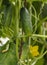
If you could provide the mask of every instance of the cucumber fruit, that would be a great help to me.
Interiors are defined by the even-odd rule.
[[[20,18],[22,26],[22,28],[25,33],[26,35],[27,33],[27,35],[32,33],[32,24],[29,12],[28,11],[25,7],[22,7],[20,11]]]

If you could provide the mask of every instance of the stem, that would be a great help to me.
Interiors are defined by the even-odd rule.
[[[42,55],[45,49],[45,45],[44,44],[41,51],[41,55]]]
[[[47,49],[43,54],[38,57],[37,60],[41,59],[47,52]]]
[[[34,34],[36,32],[37,28],[37,21],[39,20],[35,19],[35,29]],[[37,13],[33,5],[30,6],[33,8],[33,9],[35,13],[35,15],[34,15],[37,19]]]
[[[15,34],[18,34],[19,30],[19,17],[18,16],[19,12],[17,2],[15,7],[16,13],[16,17],[15,15],[16,19],[15,18],[16,26],[16,30]],[[19,59],[18,50],[18,38],[16,38],[16,55],[17,59]]]
[[[31,65],[35,65],[39,59],[43,58],[43,57],[47,52],[46,50],[44,53],[37,58],[35,60]]]
[[[19,32],[19,17],[21,16],[19,16],[21,4],[21,1],[19,0],[16,1],[18,2],[15,1],[16,4],[15,4],[16,16],[16,20],[15,18],[16,24],[16,30],[15,34],[17,35]],[[18,60],[19,58],[19,54],[18,50],[19,40],[20,39],[16,38],[16,56]]]
[[[17,36],[17,38],[21,37],[19,38],[26,37],[38,37],[43,38],[47,38],[47,35],[43,35],[37,34],[32,34],[28,35],[25,35]]]

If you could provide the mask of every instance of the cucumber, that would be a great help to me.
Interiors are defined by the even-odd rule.
[[[32,33],[32,24],[29,12],[28,11],[25,7],[22,7],[20,11],[20,18],[22,26],[22,28],[25,33],[26,35],[27,33],[27,35]]]

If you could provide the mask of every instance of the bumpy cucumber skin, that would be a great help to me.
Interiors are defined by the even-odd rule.
[[[27,33],[27,35],[32,33],[32,25],[30,17],[28,10],[24,7],[22,7],[20,11],[20,17],[23,30],[25,33],[26,35]]]

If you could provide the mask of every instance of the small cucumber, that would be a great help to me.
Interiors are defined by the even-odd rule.
[[[20,11],[20,17],[23,30],[25,33],[26,35],[27,33],[27,35],[32,33],[32,24],[29,12],[28,11],[25,7],[22,7]]]

